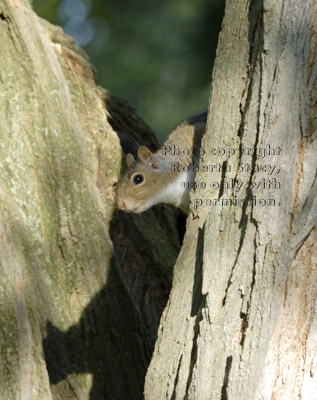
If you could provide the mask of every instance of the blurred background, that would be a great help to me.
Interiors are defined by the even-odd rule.
[[[209,96],[212,68],[220,29],[223,16],[225,0],[33,0],[33,7],[37,14],[51,22],[62,26],[66,33],[73,37],[76,43],[86,51],[97,71],[97,83],[107,89],[113,94],[123,97],[129,101],[155,132],[161,142],[178,123],[195,113],[207,108]]]

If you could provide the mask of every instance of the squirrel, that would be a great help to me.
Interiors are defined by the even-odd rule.
[[[191,117],[180,124],[172,131],[163,145],[157,152],[153,153],[145,146],[140,146],[137,151],[137,161],[131,153],[127,154],[126,161],[128,168],[119,180],[116,189],[116,205],[119,210],[129,212],[140,213],[145,211],[154,205],[161,203],[166,203],[171,204],[179,208],[187,214],[189,210],[189,191],[195,179],[195,169],[190,167],[198,161],[201,141],[203,135],[205,131],[207,116],[207,110]]]

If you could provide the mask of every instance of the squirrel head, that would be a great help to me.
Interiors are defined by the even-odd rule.
[[[137,159],[136,161],[131,153],[126,156],[127,170],[120,179],[117,185],[116,196],[116,205],[119,210],[140,213],[146,210],[159,202],[156,195],[163,186],[166,179],[159,167],[159,161],[156,155],[154,155],[146,146],[139,146],[137,153]]]

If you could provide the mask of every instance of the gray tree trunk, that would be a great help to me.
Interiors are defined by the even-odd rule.
[[[153,348],[158,321],[170,287],[172,270],[179,248],[174,210],[166,209],[158,215],[151,211],[141,217],[114,214],[114,197],[113,188],[121,170],[121,149],[116,131],[148,145],[156,146],[153,134],[130,106],[95,86],[93,69],[84,53],[62,31],[37,17],[27,1],[0,0],[0,298],[0,400],[84,399],[137,400],[143,398],[144,378]]]
[[[182,399],[211,400],[266,400],[270,399],[305,400],[317,398],[317,321],[316,317],[317,279],[317,157],[316,104],[317,98],[316,27],[316,2],[296,0],[230,0],[227,4],[215,62],[207,128],[202,147],[207,153],[200,159],[200,165],[221,165],[220,171],[198,173],[197,182],[206,183],[207,189],[199,188],[191,195],[196,208],[189,219],[185,239],[175,267],[170,299],[161,319],[155,350],[146,376],[145,400]],[[220,149],[241,150],[238,156],[226,157]],[[236,206],[237,201],[245,199],[250,202]],[[276,150],[265,155],[261,149]],[[214,148],[216,155],[209,151]]]

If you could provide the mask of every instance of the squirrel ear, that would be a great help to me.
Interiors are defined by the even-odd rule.
[[[145,164],[151,166],[156,169],[157,167],[157,163],[154,156],[150,150],[146,147],[144,146],[140,146],[138,149],[137,155],[138,157],[138,161],[143,164]]]
[[[133,156],[130,152],[128,155],[127,153],[126,160],[127,166],[130,167],[133,163],[135,161]]]

